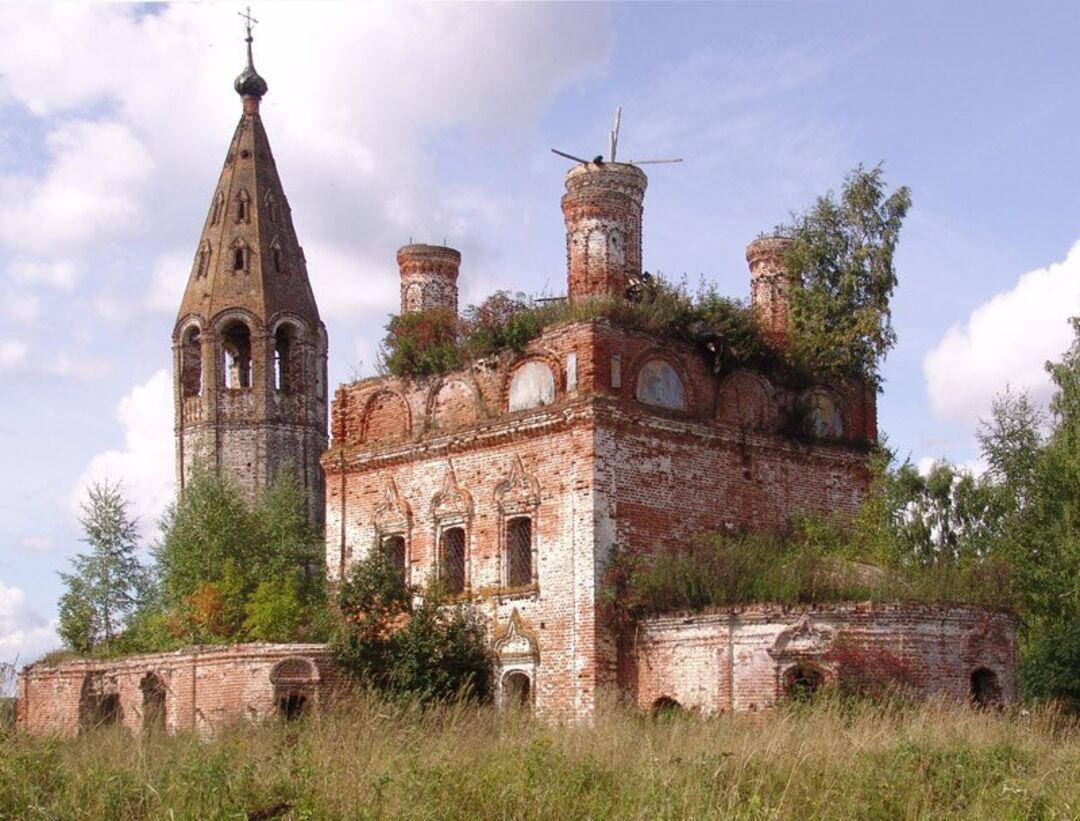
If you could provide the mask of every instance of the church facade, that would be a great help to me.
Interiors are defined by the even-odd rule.
[[[777,529],[797,513],[854,513],[868,492],[870,447],[877,439],[875,390],[864,384],[788,383],[749,369],[722,367],[714,343],[690,344],[591,319],[550,326],[520,352],[507,351],[448,374],[420,378],[376,377],[341,385],[327,407],[327,337],[259,110],[267,83],[249,65],[236,81],[243,111],[211,201],[173,333],[178,487],[201,466],[230,476],[252,497],[282,469],[296,470],[309,493],[311,520],[325,523],[327,569],[333,582],[370,551],[385,551],[412,585],[437,579],[452,597],[475,608],[489,626],[497,704],[517,702],[553,719],[586,719],[608,691],[643,708],[675,704],[708,712],[767,709],[796,687],[815,686],[834,675],[829,653],[842,642],[889,650],[914,672],[912,684],[923,694],[1008,703],[1015,699],[1016,618],[1008,613],[974,606],[910,603],[841,603],[787,607],[765,603],[646,620],[628,637],[611,629],[607,564],[614,549],[647,554],[679,547],[703,532]],[[232,721],[292,713],[327,700],[337,677],[324,647],[317,645],[244,645],[129,658],[30,665],[19,677],[18,721],[28,732],[69,734],[103,720],[206,733]],[[642,244],[645,174],[632,163],[595,162],[576,165],[566,175],[567,300],[621,299],[643,279]],[[397,252],[402,314],[437,308],[457,313],[461,254],[444,246],[410,244]],[[786,345],[789,283],[783,266],[787,240],[766,236],[747,247],[751,303],[760,328],[772,346]]]

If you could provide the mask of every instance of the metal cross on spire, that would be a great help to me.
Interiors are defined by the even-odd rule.
[[[253,41],[252,32],[252,28],[253,24],[258,24],[258,20],[252,17],[250,6],[247,6],[245,12],[237,12],[238,16],[240,16],[245,20],[246,34],[246,40],[249,44]]]
[[[617,163],[617,156],[618,142],[621,124],[622,105],[616,109],[614,126],[608,135],[609,156],[606,162]],[[602,166],[605,162],[603,155],[598,155],[590,161],[562,151],[552,148],[552,153],[586,165]],[[670,163],[678,163],[683,162],[683,158],[672,158],[668,159],[627,160],[623,163],[634,165]]]

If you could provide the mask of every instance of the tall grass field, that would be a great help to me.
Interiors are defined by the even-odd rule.
[[[705,718],[680,714],[651,717],[615,708],[601,710],[590,725],[563,726],[467,704],[427,709],[356,694],[316,719],[233,728],[205,741],[188,735],[137,738],[110,727],[69,740],[39,739],[11,733],[0,740],[0,818],[56,819],[267,818],[300,819],[412,819],[917,818],[1042,819],[1080,817],[1080,723],[1051,708],[999,713],[942,705],[873,705],[825,701],[770,713]]]

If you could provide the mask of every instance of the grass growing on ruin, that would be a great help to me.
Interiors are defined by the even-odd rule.
[[[462,705],[427,710],[356,696],[317,721],[233,729],[206,743],[189,736],[133,740],[121,731],[102,731],[70,741],[7,737],[0,746],[0,818],[445,818],[449,819],[566,818],[1022,818],[1075,818],[1080,811],[1080,725],[1048,707],[1026,713],[975,712],[961,707],[822,703],[765,714],[699,718],[682,714],[655,719],[619,709],[602,710],[591,726],[554,726],[486,708]]]

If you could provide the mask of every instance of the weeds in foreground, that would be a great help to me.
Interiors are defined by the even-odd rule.
[[[466,704],[424,708],[408,702],[387,702],[362,694],[343,699],[318,721],[233,729],[207,742],[185,735],[134,740],[122,731],[103,731],[68,741],[8,737],[0,750],[0,817],[85,818],[242,818],[246,817],[503,819],[508,818],[1031,818],[1076,817],[1080,808],[1080,726],[1049,706],[1026,713],[980,712],[937,704],[878,704],[826,701],[761,715],[717,716],[670,715],[660,720],[616,708],[602,709],[591,725],[556,725]]]

